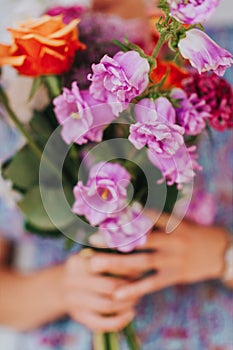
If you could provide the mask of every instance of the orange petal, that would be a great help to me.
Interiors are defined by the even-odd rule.
[[[51,56],[55,57],[60,60],[64,60],[66,57],[66,55],[62,54],[61,54],[58,52],[53,50],[53,49],[46,47],[42,47],[42,49],[40,53],[40,58],[44,57],[45,55],[47,56]]]
[[[9,56],[11,51],[11,46],[9,45],[0,44],[0,57]]]
[[[31,60],[27,57],[26,58],[23,64],[24,65],[18,66],[20,67],[15,67],[20,74],[33,77],[35,77],[39,74],[37,74],[38,70],[38,65],[35,64],[35,61]]]
[[[43,73],[44,74],[59,74],[63,73],[67,70],[69,69],[71,63],[68,56],[60,55],[56,53],[52,52],[46,48],[43,53],[43,57],[41,59],[41,65]]]
[[[80,21],[81,20],[75,19],[74,19],[67,25],[62,28],[61,27],[59,31],[53,33],[50,37],[53,38],[58,38],[66,36],[74,31],[74,34],[77,30],[77,26]]]
[[[24,55],[20,56],[16,56],[6,57],[0,57],[0,66],[6,65],[15,66],[17,67],[23,65],[24,62],[26,58],[26,56]]]
[[[62,15],[57,16],[53,16],[45,15],[37,19],[31,20],[26,21],[21,24],[21,29],[25,28],[29,30],[34,32],[39,33],[44,36],[49,35],[55,31],[58,31],[61,27],[65,26],[62,19]]]
[[[16,44],[18,47],[20,51],[26,53],[35,57],[39,54],[40,51],[42,46],[47,46],[57,48],[63,48],[66,44],[66,42],[62,40],[51,40],[37,35],[31,34],[28,35],[17,39],[16,40]]]
[[[16,53],[17,49],[14,45],[12,47],[8,45],[0,44],[0,66],[7,65],[18,66],[22,65],[25,59],[25,55],[13,55]]]
[[[26,35],[30,33],[31,33],[31,31],[25,28],[26,29],[16,28],[7,28],[7,29],[10,33],[12,35],[13,39],[20,37],[24,36],[22,35]]]

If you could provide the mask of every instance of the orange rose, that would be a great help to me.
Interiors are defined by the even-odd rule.
[[[10,28],[7,30],[11,33],[13,40],[12,45],[8,45],[0,44],[0,66],[5,65],[11,65],[21,74],[34,77],[41,75],[54,74],[61,74],[68,71],[73,61],[76,50],[86,48],[78,39],[78,30],[77,25],[79,21],[75,19],[67,25],[64,24],[62,20],[62,16],[52,16],[45,15],[38,19],[25,21],[16,29]]]
[[[162,87],[164,89],[176,87],[181,87],[181,83],[183,79],[189,76],[188,72],[183,69],[180,68],[172,62],[157,60],[157,65],[155,69],[153,69],[150,75],[150,79],[151,79],[153,83],[157,83],[157,84],[167,75]]]

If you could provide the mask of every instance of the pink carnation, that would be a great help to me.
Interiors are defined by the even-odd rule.
[[[100,142],[102,139],[103,131],[107,124],[111,123],[114,119],[113,113],[108,105],[95,100],[90,94],[88,90],[80,91],[76,82],[73,82],[71,90],[64,88],[62,94],[54,99],[54,111],[58,121],[62,126],[62,130],[61,134],[64,141],[68,144],[73,142],[81,145],[86,143],[89,141]]]
[[[93,74],[88,77],[91,81],[90,90],[91,95],[97,100],[108,103],[110,105],[115,116],[118,116],[123,110],[127,108],[132,99],[141,94],[146,88],[149,82],[148,76],[150,68],[148,61],[140,56],[138,52],[132,51],[127,52],[119,52],[112,58],[106,55],[102,58],[99,64],[93,64],[92,66]]]
[[[166,180],[168,185],[170,186],[176,183],[178,188],[182,188],[182,184],[189,183],[193,180],[195,174],[194,170],[201,170],[201,168],[196,161],[197,157],[196,151],[196,147],[194,146],[187,148],[183,144],[177,151],[174,155],[170,156],[162,154],[160,155],[153,152],[149,148],[148,153],[148,157],[152,163],[161,171],[163,178],[160,182],[163,180]]]
[[[203,99],[199,99],[198,95],[196,93],[192,93],[189,97],[184,90],[176,88],[178,89],[173,89],[171,93],[171,97],[178,100],[180,106],[176,108],[176,115],[178,124],[182,126],[185,130],[186,134],[191,135],[196,135],[200,134],[202,130],[206,127],[206,121],[210,116],[210,108]]]
[[[153,225],[152,221],[147,217],[142,214],[142,207],[137,203],[135,201],[132,207],[128,207],[121,212],[118,215],[108,219],[101,224],[99,230],[105,239],[107,246],[111,248],[115,248],[122,252],[128,252],[133,250],[137,246],[145,244],[146,240],[147,234]]]
[[[92,225],[97,225],[99,224],[108,218],[119,213],[124,207],[126,203],[127,194],[127,190],[126,190],[130,180],[130,175],[122,166],[117,163],[108,163],[100,162],[92,167],[90,172],[88,181],[86,185],[83,185],[82,181],[78,182],[74,189],[75,201],[73,207],[73,212],[79,215],[84,215],[90,223]]]
[[[216,8],[220,2],[220,0],[191,0],[193,1],[187,0],[167,0],[168,3],[170,7],[170,10],[171,16],[178,20],[179,22],[187,24],[195,24],[200,23],[207,20],[214,12]]]
[[[148,146],[154,152],[163,155],[172,155],[177,151],[184,142],[183,134],[185,129],[175,124],[175,111],[169,101],[165,97],[161,97],[154,101],[147,99],[141,100],[135,107],[135,114],[138,122],[130,126],[130,132],[129,139],[134,146],[138,149]]]

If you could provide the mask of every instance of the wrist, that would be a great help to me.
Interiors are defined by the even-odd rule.
[[[24,274],[0,266],[0,277],[1,283],[0,294],[0,323],[8,327],[21,331],[29,331],[35,329],[60,318],[65,315],[64,309],[64,305],[62,301],[62,282],[63,270],[62,266],[54,266],[37,271]]]
[[[51,321],[64,316],[66,312],[63,301],[63,297],[64,293],[63,292],[64,268],[63,264],[51,267],[47,269],[42,270],[32,276],[31,281],[33,285],[38,287],[39,291],[43,285],[44,286],[43,291],[41,297],[44,298],[44,302],[48,304],[48,309],[51,316]]]
[[[54,269],[54,289],[56,297],[55,300],[55,305],[58,312],[61,316],[64,316],[67,312],[66,306],[64,301],[65,299],[65,265],[63,264],[56,266],[52,269]]]

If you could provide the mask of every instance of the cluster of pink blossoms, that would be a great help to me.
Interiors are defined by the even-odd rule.
[[[197,70],[198,74],[190,73],[190,77],[182,82],[182,88],[174,88],[166,94],[150,94],[151,83],[149,79],[151,67],[151,60],[130,48],[129,51],[116,53],[113,57],[104,54],[100,62],[92,65],[92,73],[86,78],[91,82],[88,89],[80,90],[76,82],[72,83],[71,89],[64,88],[63,93],[54,100],[55,114],[59,123],[62,127],[62,137],[67,144],[75,143],[81,145],[91,142],[101,142],[106,128],[126,111],[131,118],[128,139],[138,151],[146,146],[149,161],[161,171],[162,177],[161,181],[165,180],[168,185],[177,184],[178,189],[193,179],[196,169],[201,169],[197,162],[196,145],[186,147],[185,136],[197,136],[206,128],[207,123],[220,130],[232,127],[232,90],[221,76],[233,62],[231,53],[217,45],[210,37],[201,30],[192,26],[190,30],[188,26],[178,43],[178,48],[182,57],[188,60],[191,66]],[[127,207],[126,203],[127,193],[126,189],[130,180],[130,176],[124,168],[116,163],[99,163],[91,169],[89,180],[85,186],[80,180],[74,190],[75,200],[73,211],[79,215],[84,215],[91,225],[98,225],[110,247],[124,245],[118,250],[126,251],[130,250],[140,243],[144,242],[144,236],[138,237],[136,227],[141,227],[144,233],[148,232],[149,220],[141,214],[137,203]],[[167,0],[171,16],[181,23],[194,25],[205,19],[212,14],[220,0],[179,1]],[[175,99],[177,103],[172,104]]]
[[[140,101],[135,107],[135,114],[137,121],[137,123],[131,125],[129,139],[138,150],[148,145],[148,156],[151,162],[159,169],[169,185],[177,183],[180,188],[183,183],[189,182],[194,177],[193,167],[193,163],[188,150],[185,146],[183,134],[184,134],[184,128],[176,123],[176,113],[170,102],[165,97],[159,97],[155,102],[147,98]]]
[[[130,175],[125,168],[117,163],[100,162],[96,164],[91,168],[88,180],[85,186],[82,181],[78,182],[74,189],[75,201],[73,208],[73,212],[79,215],[84,215],[91,225],[95,226],[99,224],[99,230],[103,235],[108,246],[112,248],[116,248],[120,251],[125,252],[131,251],[137,246],[145,243],[146,235],[152,226],[151,220],[143,214],[142,208],[139,203],[134,202],[132,206],[128,206],[127,199],[127,190],[130,180]]]
[[[80,91],[76,83],[74,82],[71,90],[64,88],[63,94],[54,99],[55,113],[59,123],[62,125],[62,136],[65,142],[69,144],[74,142],[80,145],[88,142],[88,140],[99,142],[101,141],[104,128],[116,118],[123,110],[127,108],[133,98],[141,94],[146,88],[149,82],[149,73],[150,67],[147,60],[134,51],[130,51],[125,53],[119,52],[112,58],[106,55],[102,58],[99,64],[92,64],[93,73],[89,78],[92,82],[88,90]]]

